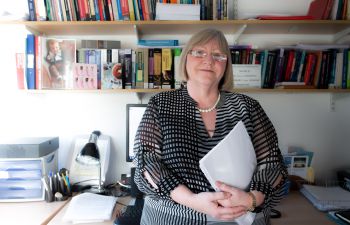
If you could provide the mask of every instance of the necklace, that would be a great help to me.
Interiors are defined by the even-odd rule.
[[[202,109],[198,107],[197,108],[199,112],[203,113],[207,113],[213,111],[216,107],[219,102],[221,96],[220,95],[220,91],[218,97],[216,101],[212,107],[206,109]]]

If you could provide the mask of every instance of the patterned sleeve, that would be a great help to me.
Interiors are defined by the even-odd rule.
[[[162,134],[160,125],[158,108],[153,98],[151,98],[141,121],[135,138],[134,148],[135,156],[134,163],[136,167],[134,180],[140,190],[141,191],[148,195],[157,195],[161,197],[170,199],[170,192],[181,183],[179,179],[171,173],[163,163],[161,158],[162,142]],[[156,184],[157,188],[152,186],[145,176],[145,172],[149,174],[152,181]]]
[[[251,115],[253,131],[252,136],[252,141],[256,152],[257,162],[257,170],[253,176],[250,189],[259,191],[265,194],[265,198],[264,203],[259,207],[264,208],[269,208],[277,204],[283,196],[283,189],[287,176],[287,172],[283,163],[283,159],[278,145],[278,141],[276,132],[270,120],[267,116],[263,109],[256,100],[251,110]]]

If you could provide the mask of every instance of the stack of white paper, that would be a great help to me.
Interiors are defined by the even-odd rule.
[[[307,185],[305,184],[300,190],[300,191],[318,210],[323,211],[336,210],[345,209],[349,209],[350,207],[350,192],[347,191],[338,186],[331,187],[327,187],[311,185]]]
[[[235,187],[242,189],[246,189],[250,183],[253,174],[257,165],[255,151],[245,127],[242,121],[239,121],[230,133],[208,153],[200,160],[200,167],[203,172],[210,183],[215,190],[219,191],[215,184],[216,181],[220,181]],[[236,219],[236,221],[239,225],[249,225],[253,223],[255,217],[255,213],[248,213]]]
[[[63,218],[63,221],[69,221],[73,223],[93,223],[102,222],[106,220],[110,220],[112,216],[113,211],[117,198],[112,196],[105,196],[96,194],[88,193],[84,193],[77,196],[73,197]]]

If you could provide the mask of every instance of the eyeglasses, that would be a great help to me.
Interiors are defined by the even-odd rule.
[[[211,56],[213,60],[219,62],[223,62],[227,61],[227,55],[222,53],[217,53],[213,52],[215,53],[211,53]],[[194,57],[199,58],[203,58],[207,57],[208,53],[206,51],[202,50],[190,50],[189,53],[190,54]]]

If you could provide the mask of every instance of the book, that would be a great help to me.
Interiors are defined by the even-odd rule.
[[[180,61],[180,57],[182,50],[181,48],[175,48],[174,51],[174,82],[175,88],[180,88],[181,86],[181,79],[182,81],[180,74],[179,67]]]
[[[25,78],[25,54],[23,53],[17,53],[15,54],[16,60],[16,67],[17,81],[17,85],[18,89],[25,89],[25,83],[26,85]]]
[[[161,84],[162,60],[162,49],[158,48],[154,48],[156,49],[153,49],[153,88],[161,88],[162,82]]]
[[[123,88],[122,75],[122,64],[117,62],[109,62],[103,64],[102,77],[102,89],[121,89]]]
[[[135,81],[135,87],[136,89],[140,89],[144,88],[144,81],[145,63],[145,59],[144,61],[145,56],[145,52],[140,48],[139,48],[135,50],[136,54],[136,58]]]
[[[219,191],[215,184],[216,181],[220,181],[243,190],[247,188],[251,181],[252,177],[257,165],[256,157],[254,148],[249,135],[242,121],[239,121],[225,138],[222,140],[199,161],[200,168],[213,188],[217,191]],[[248,212],[235,220],[240,225],[251,225],[255,217],[254,213]]]
[[[28,34],[26,38],[26,73],[27,88],[30,89],[35,89],[35,35],[31,34]]]
[[[308,15],[294,16],[282,16],[266,15],[261,15],[257,17],[257,19],[264,20],[309,20],[314,19],[313,16]]]
[[[76,89],[97,89],[97,79],[98,81],[97,74],[97,64],[73,63],[75,64],[71,65],[73,66],[73,88]]]
[[[174,78],[173,61],[173,57],[172,50],[169,48],[162,48],[161,67],[162,70],[161,75],[161,80],[162,88],[167,89],[174,88]]]
[[[149,46],[177,46],[179,45],[179,41],[177,40],[149,40],[141,39],[138,41],[138,45]]]
[[[41,71],[42,75],[41,80],[41,85],[42,89],[69,89],[73,87],[73,73],[72,66],[75,61],[76,57],[75,55],[76,51],[76,41],[72,39],[48,38],[42,37],[42,42],[41,46],[42,50],[42,69]]]
[[[318,20],[324,19],[325,12],[327,9],[327,4],[328,4],[327,0],[315,0],[310,3],[310,4],[307,15],[312,17],[313,19]]]

